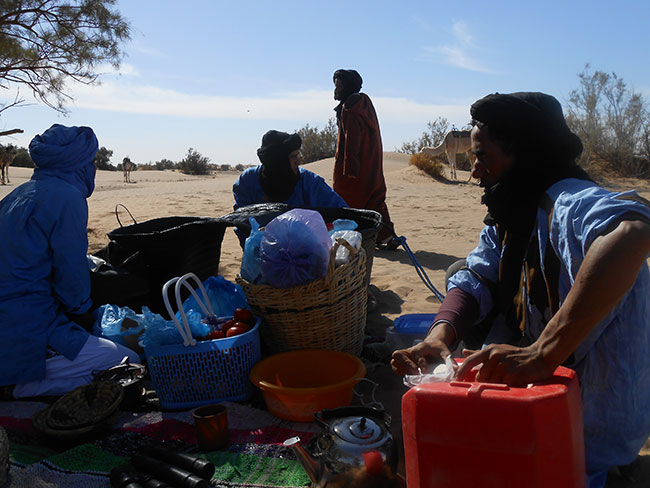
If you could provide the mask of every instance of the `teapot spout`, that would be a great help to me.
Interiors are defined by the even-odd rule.
[[[284,441],[283,446],[291,447],[297,458],[300,462],[303,468],[312,482],[314,486],[318,485],[322,477],[322,468],[320,463],[310,455],[300,442],[300,438],[297,435]]]

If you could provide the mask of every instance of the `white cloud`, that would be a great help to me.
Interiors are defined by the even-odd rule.
[[[163,52],[155,48],[148,46],[143,45],[137,42],[133,44],[134,50],[140,53],[150,57],[159,58],[164,58],[167,56]]]
[[[427,46],[423,47],[423,54],[422,58],[429,61],[433,60],[440,61],[445,64],[469,71],[488,73],[494,73],[494,70],[488,68],[477,58],[475,53],[478,49],[475,45],[473,36],[471,35],[469,26],[464,21],[455,21],[452,26],[452,30],[455,40],[451,45]]]
[[[97,73],[100,73],[101,77],[122,75],[125,76],[136,77],[140,77],[140,73],[138,71],[133,65],[126,63],[121,63],[119,69],[117,69],[113,66],[109,64],[103,64],[97,67]]]
[[[193,119],[222,119],[308,121],[323,120],[325,114],[334,115],[332,108],[336,105],[330,90],[312,90],[278,93],[268,97],[236,97],[205,95],[195,95],[153,86],[141,86],[112,83],[104,83],[98,86],[77,86],[73,93],[75,107],[101,111],[187,117]],[[465,105],[441,105],[423,104],[403,98],[373,97],[373,101],[377,108],[381,120],[393,123],[425,123],[440,115],[454,121],[462,121],[467,118],[469,103]]]
[[[469,28],[466,23],[461,21],[456,21],[452,26],[454,34],[457,39],[460,43],[465,45],[472,46],[473,44],[473,38],[469,31]]]

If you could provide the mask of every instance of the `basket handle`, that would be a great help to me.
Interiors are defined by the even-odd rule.
[[[331,248],[330,251],[330,258],[327,272],[326,276],[330,277],[333,273],[335,268],[335,263],[336,253],[339,247],[342,246],[346,247],[350,253],[350,259],[353,259],[359,251],[357,250],[343,238],[339,237]]]
[[[120,203],[117,203],[115,207],[115,213],[117,221],[121,228],[123,225],[120,220],[118,212],[118,207],[123,207],[127,212],[133,221],[134,225],[138,223],[129,210],[126,206]]]
[[[190,345],[195,345],[196,341],[192,336],[188,320],[182,305],[180,294],[182,286],[185,286],[193,296],[201,308],[205,315],[214,315],[214,313],[205,289],[196,275],[190,272],[185,274],[177,280],[175,288],[175,297],[178,307],[179,312],[189,339]],[[193,279],[198,286],[202,293],[205,305],[201,300],[194,289],[187,283],[187,279]]]
[[[162,288],[163,300],[168,313],[170,316],[183,340],[183,345],[185,346],[197,344],[193,338],[188,323],[186,328],[180,323],[176,317],[176,315],[171,306],[168,295],[168,291],[169,287],[175,284],[179,281],[180,277],[174,277],[165,283]],[[182,303],[180,307],[182,311]]]

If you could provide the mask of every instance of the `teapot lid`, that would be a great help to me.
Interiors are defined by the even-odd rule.
[[[371,418],[363,416],[361,417],[348,417],[332,423],[332,429],[337,436],[348,443],[363,445],[368,444],[374,444],[386,437],[387,433],[380,425]]]

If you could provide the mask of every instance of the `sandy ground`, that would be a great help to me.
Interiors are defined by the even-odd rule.
[[[398,235],[406,237],[408,244],[436,288],[444,292],[444,271],[453,262],[466,256],[476,244],[486,210],[480,203],[481,189],[475,181],[468,182],[468,172],[458,171],[458,181],[435,180],[409,164],[407,155],[385,152],[384,169],[388,189],[387,202]],[[95,191],[89,200],[89,251],[93,252],[108,244],[107,232],[119,226],[115,211],[116,205],[121,204],[128,208],[138,223],[158,217],[177,216],[206,216],[217,217],[231,212],[233,201],[231,187],[239,172],[220,172],[210,176],[191,176],[172,171],[136,171],[132,173],[132,183],[124,183],[121,172],[98,171]],[[378,309],[367,317],[370,330],[381,331],[391,324],[393,319],[403,314],[436,312],[440,304],[419,278],[412,262],[403,250],[376,252],[372,272],[371,287],[379,303]],[[226,279],[233,280],[239,270],[242,252],[234,233],[228,228],[222,245],[220,272]],[[637,472],[638,482],[613,478],[607,486],[650,486],[650,450],[643,450],[640,468]],[[401,384],[385,367],[376,374],[390,384],[381,395],[398,413]],[[626,180],[604,183],[607,187],[620,190],[636,188],[642,196],[650,199],[650,181]],[[11,184],[0,187],[0,199],[31,176],[31,170],[11,167],[10,172]],[[331,185],[333,160],[328,159],[305,166],[324,177]],[[128,214],[122,208],[118,216],[124,226],[133,222]]]

